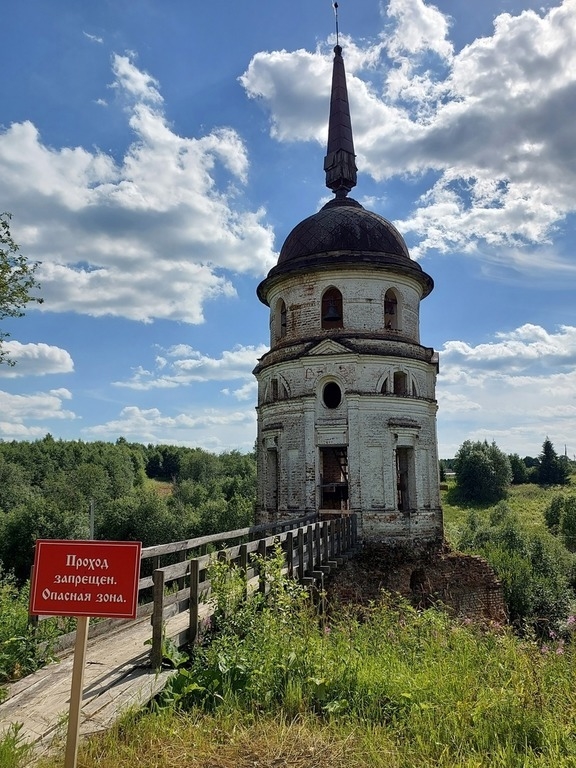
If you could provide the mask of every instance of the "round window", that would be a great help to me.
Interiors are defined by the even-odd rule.
[[[341,402],[342,396],[340,388],[335,382],[328,382],[323,389],[323,401],[326,407],[333,409],[338,407]]]

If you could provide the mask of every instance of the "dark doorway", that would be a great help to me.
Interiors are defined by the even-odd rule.
[[[320,448],[320,509],[327,510],[348,510],[348,474],[347,447],[341,447],[328,447]]]

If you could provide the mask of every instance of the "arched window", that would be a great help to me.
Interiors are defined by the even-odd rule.
[[[395,293],[392,289],[386,291],[384,302],[384,321],[385,329],[392,330],[397,330],[399,326],[398,323],[398,301]]]
[[[321,310],[321,328],[326,329],[343,328],[343,304],[341,292],[335,288],[330,288],[322,295]]]
[[[275,305],[272,317],[273,331],[273,336],[272,343],[286,336],[287,330],[287,309],[284,300],[279,299]]]
[[[407,373],[400,371],[396,371],[394,374],[394,379],[393,383],[394,389],[394,394],[400,396],[408,396],[408,382]]]
[[[380,394],[387,394],[388,392],[388,379],[386,378],[382,384],[380,392],[382,393]]]

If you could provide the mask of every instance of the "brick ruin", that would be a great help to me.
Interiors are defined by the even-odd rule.
[[[359,553],[326,579],[325,586],[329,599],[343,604],[366,605],[379,599],[383,591],[399,594],[417,608],[426,608],[441,603],[456,617],[487,624],[506,624],[507,616],[502,587],[494,572],[485,560],[478,556],[464,554],[453,550],[445,543],[442,547],[396,546],[388,544],[368,543]]]

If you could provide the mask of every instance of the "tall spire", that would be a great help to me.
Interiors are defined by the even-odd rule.
[[[347,91],[346,78],[341,46],[337,44],[334,49],[334,56],[328,137],[327,152],[324,162],[324,169],[326,173],[326,185],[335,193],[337,198],[347,197],[348,192],[357,184],[357,172]]]

